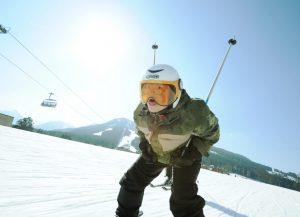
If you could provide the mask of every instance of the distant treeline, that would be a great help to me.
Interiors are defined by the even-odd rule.
[[[204,167],[220,172],[225,173],[235,173],[251,179],[278,186],[298,191],[300,191],[300,178],[294,173],[288,172],[290,173],[285,173],[276,169],[273,171],[271,167],[270,167],[253,162],[245,157],[219,148],[213,147],[212,150],[213,151],[208,158],[203,158],[203,163]]]
[[[101,146],[103,145],[101,144],[106,144],[106,146],[105,147],[114,149],[115,147],[115,143],[107,139],[99,137],[100,136],[87,135],[77,134],[68,132],[52,131],[47,131],[39,129],[35,132],[48,135],[58,137],[65,139],[81,142],[94,145]]]

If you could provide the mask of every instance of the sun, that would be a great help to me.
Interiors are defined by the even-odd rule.
[[[126,40],[124,29],[118,22],[113,20],[103,19],[97,18],[99,19],[93,19],[89,21],[81,28],[79,33],[75,41],[75,54],[76,58],[83,67],[90,69],[96,69],[100,67],[101,69],[110,68],[114,65],[118,63],[125,54]]]

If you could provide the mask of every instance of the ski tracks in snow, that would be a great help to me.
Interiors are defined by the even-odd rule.
[[[287,217],[288,216],[286,210],[283,209],[273,197],[271,197],[272,201],[278,209],[281,214],[282,217]]]
[[[248,191],[246,194],[242,195],[242,197],[238,200],[235,210],[238,214],[241,210],[242,212],[242,207],[243,209],[245,202],[247,206],[247,199],[249,199],[251,195],[253,195],[256,193],[251,190],[249,188]]]

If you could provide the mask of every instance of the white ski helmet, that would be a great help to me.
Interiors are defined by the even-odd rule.
[[[173,108],[175,108],[179,101],[181,94],[182,82],[178,73],[174,68],[168,65],[164,64],[158,64],[149,68],[143,76],[140,85],[140,89],[141,103],[146,104],[150,97],[157,101],[158,104],[163,105],[169,105],[173,104]]]

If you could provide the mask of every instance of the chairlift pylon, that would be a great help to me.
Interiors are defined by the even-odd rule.
[[[48,99],[44,99],[42,103],[41,102],[41,106],[48,107],[52,107],[52,108],[56,107],[57,103],[58,102],[54,99],[51,99],[51,96],[55,94],[54,93],[50,93],[49,97]]]

